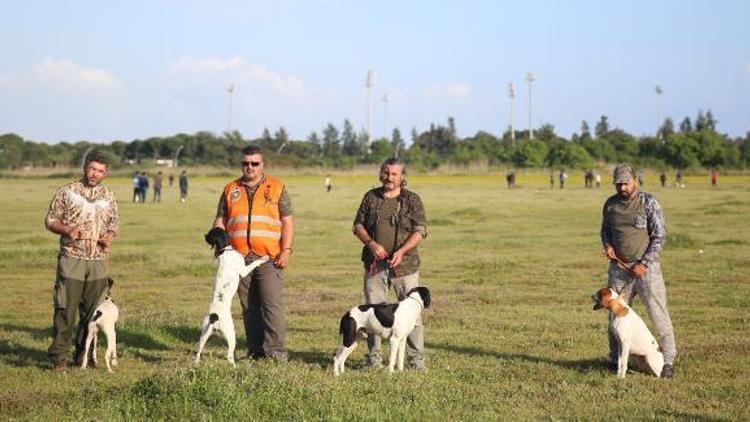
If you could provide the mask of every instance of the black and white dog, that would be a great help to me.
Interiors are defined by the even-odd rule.
[[[404,366],[406,341],[419,320],[422,309],[430,307],[430,291],[425,287],[416,287],[408,292],[405,298],[398,303],[390,304],[375,304],[361,305],[353,308],[342,317],[340,324],[341,345],[334,359],[334,375],[339,375],[345,371],[345,362],[357,345],[357,337],[365,338],[369,335],[378,335],[385,339],[389,339],[391,347],[389,359],[389,372],[393,374],[398,361],[398,370],[403,372]]]
[[[254,261],[250,265],[246,265],[244,257],[231,247],[227,233],[222,228],[214,228],[205,235],[205,240],[213,247],[215,255],[218,259],[219,263],[215,279],[214,290],[208,313],[202,322],[201,334],[195,360],[195,364],[200,362],[201,354],[206,342],[215,331],[220,331],[226,339],[228,344],[227,358],[235,366],[234,354],[236,345],[236,338],[234,324],[231,313],[232,300],[239,286],[240,278],[247,276],[256,268],[269,260],[267,256]]]
[[[97,356],[97,350],[98,333],[100,330],[104,332],[107,339],[107,347],[105,355],[105,361],[108,372],[113,372],[113,367],[117,366],[116,337],[115,325],[119,317],[119,310],[112,300],[109,292],[105,299],[95,310],[88,324],[88,333],[86,339],[81,361],[81,368],[84,369],[89,365],[89,356],[94,366],[98,365]],[[108,278],[108,290],[110,290],[114,283],[114,279]]]

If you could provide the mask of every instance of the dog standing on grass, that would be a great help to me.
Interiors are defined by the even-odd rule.
[[[107,347],[105,355],[105,361],[108,372],[113,372],[112,368],[117,366],[116,335],[115,325],[119,317],[119,310],[112,300],[109,292],[104,301],[96,308],[88,325],[88,333],[86,339],[81,366],[82,370],[88,367],[90,357],[94,367],[98,364],[97,355],[97,350],[98,333],[100,330],[104,332],[107,339]],[[114,284],[113,279],[108,278],[108,292]]]
[[[415,327],[420,317],[422,309],[430,307],[430,291],[425,287],[416,287],[408,292],[405,298],[398,303],[390,304],[367,304],[354,307],[341,318],[340,325],[341,344],[334,360],[334,375],[338,376],[345,371],[345,362],[357,345],[357,337],[365,338],[369,335],[378,335],[385,339],[389,339],[391,348],[389,359],[389,372],[393,374],[397,363],[399,372],[404,370],[405,351],[407,338]]]
[[[593,310],[605,308],[612,311],[611,326],[619,345],[618,367],[617,374],[618,378],[625,378],[628,366],[628,359],[630,355],[637,357],[637,362],[642,366],[646,366],[655,376],[660,377],[664,363],[664,358],[657,342],[642,319],[636,313],[612,288],[607,287],[599,290],[592,297],[594,304]]]
[[[222,228],[213,228],[205,237],[206,242],[213,247],[215,255],[218,259],[219,263],[215,279],[214,290],[208,313],[203,321],[199,343],[194,363],[200,363],[201,354],[206,342],[215,331],[220,331],[226,339],[228,344],[227,359],[235,366],[234,354],[236,345],[236,338],[234,324],[231,313],[232,300],[239,286],[240,278],[245,277],[262,264],[268,261],[268,257],[264,257],[254,261],[250,265],[246,265],[244,257],[231,247],[227,233]]]

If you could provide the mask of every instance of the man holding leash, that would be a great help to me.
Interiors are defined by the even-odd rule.
[[[255,359],[269,357],[282,361],[288,360],[285,345],[286,330],[282,304],[283,269],[289,264],[294,234],[293,207],[285,186],[279,179],[264,174],[264,163],[261,147],[250,145],[242,150],[241,156],[242,176],[226,185],[220,198],[214,227],[220,227],[228,233],[232,247],[244,256],[247,264],[266,255],[272,259],[241,280],[238,291],[242,307],[249,356]]]
[[[48,351],[55,372],[66,372],[68,355],[71,344],[71,336],[77,315],[80,319],[76,335],[74,360],[78,366],[85,357],[81,355],[84,350],[88,324],[91,314],[104,299],[108,289],[108,277],[107,260],[111,243],[118,233],[119,215],[117,203],[113,191],[100,183],[107,177],[109,158],[94,149],[85,157],[82,178],[65,185],[58,190],[51,202],[45,221],[46,229],[60,235],[60,247],[54,293],[53,341]]]
[[[608,286],[614,288],[630,306],[636,295],[640,296],[658,333],[658,343],[664,355],[665,364],[661,374],[661,378],[672,378],[674,374],[674,360],[677,353],[672,323],[668,312],[665,285],[661,270],[659,257],[666,238],[666,228],[662,208],[656,198],[649,193],[637,191],[636,174],[628,164],[621,164],[615,167],[613,174],[613,182],[617,193],[606,200],[603,209],[601,237],[604,255],[611,261],[608,272]],[[613,333],[609,331],[610,364],[617,365],[618,345]]]
[[[405,170],[403,162],[396,158],[389,158],[381,165],[379,178],[383,186],[368,191],[363,198],[355,217],[353,227],[354,234],[364,245],[362,252],[362,260],[365,268],[364,283],[364,291],[366,304],[375,304],[385,302],[388,289],[392,286],[399,300],[403,300],[411,289],[418,286],[420,261],[417,247],[426,236],[427,223],[424,208],[420,198],[417,194],[406,189]],[[407,354],[411,366],[418,370],[425,370],[423,328],[420,320],[407,341]],[[383,367],[380,351],[380,338],[376,336],[368,336],[369,351],[365,365],[372,368]]]

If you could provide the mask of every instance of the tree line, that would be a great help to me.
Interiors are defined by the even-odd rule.
[[[348,118],[340,128],[330,122],[319,132],[313,131],[303,140],[293,140],[282,126],[273,133],[266,128],[258,139],[245,139],[239,131],[226,132],[220,135],[205,131],[194,133],[100,144],[87,141],[50,143],[26,140],[13,133],[0,135],[0,169],[17,169],[27,167],[77,167],[86,151],[94,147],[110,154],[115,168],[131,164],[144,165],[158,159],[174,159],[179,149],[179,164],[185,166],[198,165],[233,166],[242,148],[251,142],[260,145],[275,166],[349,168],[361,164],[379,163],[387,157],[397,156],[406,160],[413,168],[425,170],[445,164],[468,166],[479,163],[491,166],[567,168],[588,169],[604,163],[629,162],[637,166],[661,169],[719,168],[746,169],[750,166],[750,131],[742,138],[733,138],[717,132],[715,119],[711,112],[699,112],[694,120],[686,116],[676,128],[672,119],[666,118],[656,135],[636,137],[619,128],[612,128],[607,117],[603,115],[595,124],[593,134],[586,120],[582,122],[580,131],[567,139],[558,135],[552,124],[544,124],[534,130],[532,140],[527,130],[515,131],[514,136],[508,131],[499,136],[483,131],[462,139],[457,134],[455,120],[450,117],[445,124],[433,124],[425,131],[410,130],[411,142],[407,145],[399,129],[395,128],[389,138],[370,139],[365,131],[356,131]]]

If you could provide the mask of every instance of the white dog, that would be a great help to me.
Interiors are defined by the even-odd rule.
[[[656,340],[649,330],[644,322],[626,302],[611,288],[603,288],[591,297],[594,302],[594,310],[605,308],[612,311],[611,326],[619,345],[618,368],[617,374],[618,378],[624,378],[628,367],[628,359],[631,354],[636,357],[639,364],[648,368],[655,376],[659,377],[664,365],[664,358]]]
[[[339,375],[345,371],[345,362],[357,345],[357,337],[364,338],[368,335],[378,335],[385,339],[389,339],[391,347],[389,359],[389,372],[393,374],[397,361],[399,371],[403,371],[404,367],[406,341],[418,322],[423,308],[428,308],[431,302],[429,290],[425,287],[417,287],[409,291],[404,299],[394,304],[375,304],[361,305],[353,308],[342,317],[340,324],[341,344],[337,354],[334,358],[334,375]]]
[[[113,372],[113,367],[117,366],[116,335],[115,326],[119,316],[119,310],[108,294],[103,302],[96,308],[88,325],[88,332],[81,361],[81,368],[87,368],[89,361],[89,352],[94,366],[98,365],[97,356],[97,348],[98,334],[99,330],[103,331],[107,339],[107,347],[105,355],[105,361],[108,372]],[[114,282],[111,278],[108,281],[110,290]]]
[[[236,343],[235,329],[231,313],[232,300],[239,286],[240,278],[245,277],[262,264],[268,261],[268,257],[264,257],[254,261],[250,265],[246,265],[244,257],[230,246],[226,232],[220,228],[213,228],[205,237],[206,242],[212,246],[219,263],[215,279],[214,290],[208,313],[204,319],[202,325],[200,339],[194,363],[200,363],[201,354],[206,342],[215,331],[220,331],[226,339],[228,344],[227,358],[235,366],[235,360],[234,355]]]

